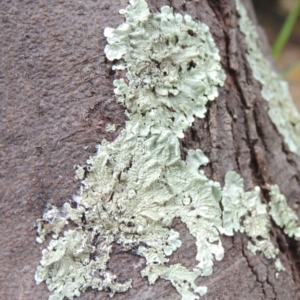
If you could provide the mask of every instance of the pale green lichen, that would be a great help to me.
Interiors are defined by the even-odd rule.
[[[191,17],[173,13],[172,9],[167,6],[162,7],[160,13],[150,14],[146,2],[142,0],[131,0],[129,6],[121,12],[127,21],[116,29],[106,29],[105,34],[109,44],[104,50],[109,60],[117,60],[113,68],[125,70],[128,84],[122,79],[114,80],[116,99],[126,106],[128,119],[125,128],[114,142],[110,143],[104,140],[98,149],[98,154],[88,160],[89,172],[81,167],[76,167],[76,175],[82,180],[86,173],[80,195],[75,197],[77,205],[75,209],[66,203],[63,208],[65,214],[78,228],[51,242],[47,250],[43,251],[43,258],[36,274],[37,283],[45,280],[50,288],[60,300],[64,295],[71,299],[89,286],[100,290],[110,288],[111,294],[129,288],[130,282],[120,284],[116,280],[106,283],[106,266],[113,243],[121,243],[125,249],[136,249],[136,253],[146,258],[146,267],[141,274],[147,276],[151,285],[158,278],[163,278],[171,282],[184,299],[197,299],[206,292],[206,288],[196,286],[194,282],[197,277],[212,274],[213,259],[223,259],[224,252],[219,235],[222,227],[220,201],[221,197],[221,189],[219,183],[210,181],[198,167],[209,162],[201,150],[189,150],[185,162],[181,157],[178,137],[182,139],[184,131],[193,123],[195,117],[203,118],[206,111],[206,103],[218,95],[218,86],[224,85],[225,75],[220,64],[220,56],[207,26],[193,21]],[[196,240],[198,265],[191,271],[178,264],[167,267],[168,258],[181,244],[179,233],[169,228],[175,217],[180,217]],[[65,270],[66,266],[73,268],[76,272]],[[93,274],[99,273],[97,279]]]
[[[63,210],[60,210],[56,207],[50,204],[47,204],[44,214],[42,219],[38,219],[37,222],[37,228],[38,236],[35,240],[39,243],[43,243],[44,242],[47,235],[52,232],[53,234],[53,238],[57,238],[59,234],[63,228],[66,224],[66,215]]]
[[[35,279],[37,283],[44,281],[47,283],[49,291],[54,291],[54,295],[50,296],[48,300],[61,300],[65,297],[71,299],[75,296],[79,296],[81,291],[85,290],[88,287],[101,290],[106,289],[110,289],[110,295],[113,295],[116,291],[120,292],[125,291],[132,285],[130,280],[122,284],[116,282],[116,276],[105,270],[105,265],[101,265],[101,260],[91,259],[91,253],[95,253],[97,249],[91,244],[97,233],[94,232],[90,233],[82,231],[82,227],[77,229],[65,231],[63,237],[51,241],[47,249],[43,249],[43,257],[36,271]],[[101,247],[101,253],[102,261],[109,259],[110,244],[105,241]]]
[[[270,208],[270,214],[275,223],[280,227],[283,228],[284,233],[290,237],[297,239],[295,240],[300,240],[300,228],[298,225],[298,218],[296,214],[287,204],[286,199],[284,195],[280,193],[279,187],[276,185],[271,186],[270,196],[271,200],[269,204]]]
[[[207,291],[207,287],[201,286],[197,286],[193,283],[199,275],[196,270],[190,271],[186,269],[186,268],[179,264],[174,264],[167,268],[159,264],[150,267],[154,270],[149,270],[150,268],[149,266],[142,271],[142,275],[147,276],[150,284],[152,284],[160,277],[169,280],[176,289],[181,296],[182,296],[182,300],[189,300],[200,299],[194,293],[198,294],[201,296],[205,295]],[[188,282],[191,284],[186,284]]]
[[[107,133],[108,132],[114,132],[116,129],[116,125],[114,124],[107,124],[105,129]]]
[[[223,191],[219,183],[209,180],[200,168],[209,162],[200,149],[189,150],[184,161],[181,157],[179,139],[191,125],[195,117],[203,118],[206,111],[206,103],[218,96],[218,87],[224,84],[225,74],[221,67],[218,51],[207,26],[194,21],[187,15],[174,14],[170,7],[164,6],[159,13],[150,14],[145,0],[131,0],[129,6],[121,11],[127,21],[116,29],[106,29],[105,34],[109,44],[105,49],[107,58],[114,61],[114,69],[126,71],[126,79],[114,80],[116,99],[125,105],[128,118],[126,126],[114,142],[102,141],[98,148],[97,155],[90,158],[86,167],[75,166],[77,176],[82,182],[80,193],[74,196],[72,206],[68,203],[64,204],[61,210],[51,206],[38,223],[41,243],[50,231],[55,233],[47,249],[43,250],[43,256],[35,277],[37,283],[45,281],[53,294],[50,299],[61,300],[65,297],[71,299],[89,287],[100,290],[109,290],[111,297],[117,292],[123,292],[131,287],[131,279],[121,284],[116,276],[106,269],[113,244],[121,244],[124,250],[132,251],[145,258],[146,265],[142,273],[152,285],[159,277],[170,281],[184,300],[195,300],[207,292],[206,286],[197,286],[194,281],[200,276],[212,275],[214,260],[220,260],[225,256],[219,234],[233,235],[235,231],[245,232],[250,236],[249,249],[254,252],[260,251],[268,258],[276,258],[277,251],[270,242],[268,217],[265,204],[261,204],[259,188],[249,192],[244,192],[243,181],[234,171],[227,174]],[[174,218],[180,218],[195,239],[197,251],[197,263],[191,271],[180,264],[168,265],[170,255],[182,246],[179,233],[170,228]],[[59,233],[68,220],[76,225],[76,229],[67,230],[59,237]]]
[[[251,66],[254,78],[262,85],[262,89],[261,93],[263,98],[268,101],[269,107],[269,116],[279,132],[283,137],[285,142],[291,151],[299,155],[300,155],[300,115],[289,92],[288,85],[277,72],[274,71],[269,61],[265,58],[260,45],[260,39],[255,26],[250,19],[245,8],[242,4],[240,0],[236,0],[237,10],[240,16],[239,21],[239,26],[245,38],[248,47],[246,56],[248,62]]]
[[[260,187],[255,187],[254,191],[244,192],[244,183],[242,178],[235,172],[227,172],[225,179],[225,184],[222,195],[223,215],[223,219],[224,233],[229,236],[232,236],[234,232],[245,232],[250,239],[248,243],[248,249],[255,254],[257,252],[262,252],[267,259],[275,259],[278,253],[278,249],[276,249],[271,240],[269,235],[270,227],[270,223],[267,210],[267,206],[261,202],[260,195]]]
[[[76,175],[79,180],[83,180],[85,177],[85,172],[84,168],[78,165],[75,165],[74,167]]]
[[[244,35],[248,47],[246,57],[252,69],[254,78],[262,85],[262,97],[269,103],[269,116],[291,151],[300,155],[300,115],[289,92],[288,85],[279,74],[274,71],[269,61],[264,56],[261,48],[259,36],[255,26],[251,21],[244,6],[240,0],[236,0],[237,10],[240,16],[239,21],[239,27]],[[270,195],[271,201],[268,205],[271,207],[269,214],[277,225],[283,229],[285,234],[298,240],[300,239],[300,228],[297,224],[298,220],[297,216],[293,210],[287,205],[285,195],[281,194],[277,185],[272,185]],[[274,265],[278,271],[285,269],[277,258]],[[257,223],[261,226],[261,220]]]
[[[275,268],[277,271],[279,271],[275,273],[276,278],[278,278],[278,273],[279,272],[284,271],[286,270],[284,266],[282,264],[279,258],[277,258],[274,263]]]

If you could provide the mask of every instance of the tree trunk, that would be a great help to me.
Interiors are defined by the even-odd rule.
[[[42,216],[45,205],[49,203],[59,207],[70,199],[81,184],[75,179],[74,164],[85,165],[86,159],[95,152],[95,146],[103,140],[114,141],[125,126],[126,116],[124,107],[115,100],[113,81],[118,74],[112,71],[112,63],[105,58],[104,48],[107,42],[103,34],[105,27],[117,28],[125,19],[117,12],[128,5],[126,0],[113,1],[99,0],[80,2],[23,0],[2,2],[0,39],[2,55],[0,72],[1,118],[1,168],[0,172],[1,252],[0,291],[1,299],[45,299],[50,295],[45,284],[35,285],[34,274],[41,259],[41,251],[46,247],[36,243],[36,220]],[[289,203],[299,216],[300,174],[300,157],[290,151],[268,114],[269,106],[261,95],[261,85],[255,78],[246,56],[247,46],[244,35],[239,28],[235,0],[196,0],[192,1],[176,0],[147,0],[151,13],[158,12],[163,5],[170,5],[176,13],[191,15],[194,20],[204,22],[209,28],[220,54],[222,67],[227,75],[224,86],[219,88],[219,97],[208,103],[205,117],[196,119],[180,140],[182,158],[186,157],[189,149],[201,149],[210,161],[203,169],[207,177],[224,185],[224,178],[229,171],[235,171],[244,178],[245,191],[253,190],[255,186],[260,187],[263,204],[270,202],[269,185],[277,184]],[[214,262],[213,275],[196,279],[196,285],[207,286],[208,290],[203,299],[300,299],[300,247],[300,243],[286,235],[273,221],[271,227],[271,240],[280,251],[278,256],[286,270],[279,273],[275,270],[273,261],[266,259],[263,254],[254,254],[246,247],[249,239],[245,233],[236,233],[232,236],[220,236],[226,253],[223,260]],[[140,274],[145,265],[145,259],[114,244],[108,265],[121,283],[132,277],[132,288],[124,293],[116,293],[113,299],[182,299],[169,280],[160,279],[150,286],[147,278]],[[195,241],[180,218],[174,218],[172,228],[180,233],[182,246],[170,256],[170,264],[180,263],[190,270],[197,264]],[[109,299],[108,292],[88,289],[78,299]],[[266,59],[271,59],[267,41],[262,31],[257,27]],[[244,4],[254,25],[256,21],[250,0],[243,0]],[[108,124],[115,124],[116,130],[112,132],[106,130]]]

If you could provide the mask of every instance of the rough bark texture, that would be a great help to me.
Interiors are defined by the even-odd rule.
[[[103,50],[106,43],[103,33],[105,26],[115,27],[124,21],[117,11],[127,5],[127,0],[47,1],[26,0],[22,1],[1,1],[0,42],[1,47],[0,84],[1,115],[0,158],[1,163],[0,178],[0,242],[1,246],[0,267],[0,299],[46,299],[49,294],[45,284],[36,285],[33,278],[36,267],[39,263],[43,246],[36,245],[35,220],[41,216],[45,203],[51,203],[59,206],[70,198],[79,186],[74,177],[73,164],[84,164],[89,155],[93,154],[95,145],[103,139],[113,140],[124,126],[125,119],[123,107],[116,103],[113,93],[111,64],[106,60]],[[300,179],[300,158],[289,152],[268,116],[268,105],[261,97],[260,86],[254,79],[245,58],[246,46],[242,35],[237,28],[237,16],[233,0],[197,0],[192,1],[176,0],[148,0],[151,11],[158,11],[162,5],[170,5],[177,12],[190,14],[194,19],[203,21],[209,26],[219,49],[227,76],[226,84],[215,101],[211,102],[205,119],[195,121],[182,140],[182,156],[189,149],[202,148],[211,163],[204,169],[209,178],[222,182],[226,173],[231,170],[237,171],[245,180],[246,191],[258,184],[262,189],[264,197],[263,201],[268,202],[267,184],[277,184],[286,196],[290,206],[299,211]],[[236,300],[241,299],[300,299],[300,245],[286,237],[274,224],[272,230],[273,242],[281,249],[280,257],[287,270],[276,279],[273,263],[259,256],[255,256],[246,249],[247,237],[238,233],[232,238],[224,236],[225,258],[220,262],[216,262],[213,275],[206,278],[200,278],[197,282],[208,286],[208,292],[204,299]],[[147,280],[139,275],[145,261],[140,258],[115,246],[109,266],[123,280],[133,277],[133,287],[128,293],[115,295],[115,299],[181,299],[174,288],[166,281],[160,280],[153,286],[149,286]],[[193,268],[196,250],[193,239],[179,219],[172,225],[179,231],[184,242],[182,247],[171,258],[172,263],[179,261],[185,266]],[[91,290],[82,295],[79,299],[109,299],[108,293]],[[106,123],[116,123],[117,131],[112,134],[105,132]],[[255,18],[250,0],[244,0],[245,4],[255,23]],[[269,56],[268,47],[265,40],[266,56]]]

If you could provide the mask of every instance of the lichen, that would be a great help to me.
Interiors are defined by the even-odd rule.
[[[116,129],[116,125],[114,124],[107,124],[105,129],[107,133],[108,132],[114,132]]]
[[[101,290],[105,289],[110,291],[111,297],[116,291],[120,292],[125,291],[131,286],[131,279],[122,284],[116,282],[116,276],[105,270],[104,265],[101,265],[101,261],[108,260],[109,256],[110,245],[104,241],[101,247],[101,260],[99,261],[91,258],[91,253],[95,253],[96,249],[92,242],[96,234],[95,232],[89,233],[83,231],[81,227],[77,229],[65,231],[63,236],[58,239],[53,239],[50,243],[47,249],[43,249],[43,255],[40,266],[38,266],[35,277],[37,283],[44,281],[47,283],[49,291],[54,291],[54,294],[49,297],[49,300],[63,300],[64,296],[72,300],[74,296],[80,296],[80,293],[88,287]]]
[[[219,233],[222,227],[220,202],[221,198],[221,189],[219,183],[210,181],[199,168],[209,162],[201,150],[189,150],[185,161],[181,159],[179,139],[192,123],[195,117],[203,118],[206,111],[206,103],[218,96],[218,87],[223,85],[225,78],[217,48],[207,26],[194,21],[187,15],[174,14],[170,7],[164,6],[159,13],[150,14],[146,2],[142,0],[131,0],[129,6],[120,12],[125,15],[126,22],[116,29],[106,28],[105,33],[109,45],[104,49],[108,59],[115,61],[113,68],[126,71],[126,80],[117,78],[114,82],[116,99],[126,107],[128,119],[125,128],[114,142],[102,141],[98,148],[97,155],[88,160],[89,169],[76,166],[76,175],[83,180],[80,195],[76,196],[76,208],[66,203],[63,208],[67,219],[79,226],[74,230],[65,231],[64,235],[52,241],[45,251],[36,275],[37,282],[46,281],[50,290],[59,298],[77,296],[89,286],[100,290],[110,288],[111,294],[123,291],[130,286],[130,281],[121,284],[115,279],[108,283],[102,278],[107,278],[107,264],[113,243],[119,243],[127,250],[136,249],[136,253],[146,258],[146,267],[142,272],[142,276],[147,276],[151,285],[159,278],[163,278],[171,282],[184,299],[197,299],[206,292],[206,288],[196,286],[194,282],[199,275],[206,276],[212,274],[213,259],[223,259],[224,250],[221,244]],[[167,266],[168,257],[181,246],[179,233],[169,228],[175,217],[181,218],[196,241],[198,265],[191,272],[179,264]]]
[[[47,235],[52,232],[53,234],[53,238],[57,238],[59,234],[66,224],[67,220],[66,219],[66,213],[64,210],[60,210],[56,207],[50,204],[47,204],[44,211],[43,218],[37,220],[37,228],[38,236],[36,240],[39,244],[44,242]]]
[[[270,196],[271,200],[269,204],[270,208],[270,215],[274,221],[279,227],[283,228],[284,233],[290,237],[300,241],[300,228],[298,225],[298,218],[296,214],[287,204],[286,199],[284,195],[280,193],[279,187],[276,185],[271,186]]]
[[[255,26],[250,19],[245,8],[242,4],[240,0],[236,0],[237,10],[240,16],[239,21],[239,26],[242,33],[244,34],[247,45],[247,51],[246,55],[248,63],[251,67],[254,78],[262,85],[261,95],[269,103],[269,109],[268,113],[270,118],[275,125],[278,131],[283,137],[285,142],[291,151],[299,155],[300,155],[300,115],[296,106],[289,92],[288,85],[277,72],[274,71],[269,61],[265,57],[261,48],[259,36]]]
[[[289,92],[288,85],[277,72],[274,71],[269,61],[264,56],[260,43],[260,38],[255,26],[251,21],[244,6],[240,0],[236,0],[236,4],[239,15],[239,26],[242,33],[244,34],[247,45],[247,51],[246,56],[253,73],[254,78],[262,85],[261,95],[269,103],[269,109],[268,113],[270,118],[275,125],[278,131],[283,137],[284,141],[292,152],[300,155],[300,115]],[[300,240],[300,228],[298,225],[298,219],[296,214],[287,204],[285,196],[281,194],[277,185],[271,186],[270,196],[271,200],[269,204],[270,209],[269,214],[277,225],[282,228],[285,234],[297,240]],[[275,262],[275,266],[278,271],[285,270],[278,257]]]
[[[257,252],[262,252],[267,259],[275,259],[278,253],[278,249],[272,243],[269,233],[270,229],[270,223],[266,204],[261,203],[260,194],[260,188],[256,186],[253,191],[244,192],[244,183],[242,178],[236,173],[231,171],[226,174],[225,183],[222,194],[223,216],[224,233],[229,236],[233,236],[234,232],[245,232],[250,239],[248,243],[248,249],[255,254]]]
[[[226,175],[224,190],[219,183],[209,180],[200,168],[209,162],[201,149],[189,150],[185,159],[181,157],[179,140],[197,117],[204,118],[207,102],[218,97],[218,88],[224,84],[225,74],[221,67],[218,50],[207,26],[186,15],[174,14],[172,8],[164,5],[159,13],[151,14],[145,0],[131,0],[128,7],[120,11],[127,21],[115,29],[108,28],[104,30],[108,41],[105,51],[107,58],[115,63],[112,68],[126,72],[126,78],[114,80],[116,99],[126,107],[127,121],[125,127],[114,142],[104,140],[98,147],[96,155],[88,159],[86,167],[75,166],[77,176],[82,182],[80,192],[73,196],[72,203],[65,203],[60,210],[52,206],[45,212],[43,219],[38,221],[39,242],[44,241],[46,235],[52,231],[55,235],[47,248],[43,250],[43,256],[35,277],[37,283],[45,281],[53,294],[49,299],[54,300],[78,296],[89,287],[100,290],[108,290],[111,297],[117,292],[124,292],[131,287],[130,275],[127,281],[120,283],[116,275],[106,267],[114,244],[119,244],[127,251],[131,251],[145,258],[146,265],[141,273],[152,284],[160,278],[170,281],[184,300],[198,299],[207,292],[207,287],[194,284],[198,277],[212,275],[214,261],[223,259],[224,251],[220,238],[221,234],[233,235],[237,231],[244,232],[250,237],[249,248],[254,253],[260,251],[268,258],[276,259],[277,251],[271,242],[268,233],[270,225],[265,205],[260,202],[260,188],[245,192],[242,179],[236,172],[230,172]],[[180,218],[194,238],[197,250],[196,258],[197,263],[191,271],[179,263],[169,265],[169,258],[182,244],[179,233],[170,227],[174,218]],[[75,229],[66,230],[61,234],[62,227],[68,222],[74,225]]]

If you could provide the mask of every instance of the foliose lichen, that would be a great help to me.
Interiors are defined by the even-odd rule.
[[[280,227],[283,228],[284,233],[288,236],[297,240],[300,240],[300,228],[298,225],[298,218],[296,214],[287,204],[286,199],[284,195],[280,193],[279,187],[276,185],[271,186],[270,196],[271,200],[269,204],[270,208],[270,214],[275,223]]]
[[[270,118],[275,125],[278,131],[283,137],[284,141],[292,152],[300,155],[300,115],[289,92],[288,85],[277,72],[274,71],[269,61],[265,59],[261,48],[259,35],[254,24],[251,21],[244,6],[240,0],[236,0],[236,6],[240,17],[238,22],[241,32],[244,34],[247,45],[247,60],[252,69],[254,78],[262,85],[262,97],[269,103],[269,109],[268,113]],[[272,185],[270,193],[270,201],[269,205],[270,209],[269,214],[277,225],[282,228],[285,234],[297,240],[300,240],[300,228],[298,225],[298,218],[296,214],[287,204],[285,196],[281,194],[278,185]],[[277,270],[285,270],[278,258],[276,259],[275,266]]]
[[[260,192],[260,188],[256,186],[253,191],[244,192],[244,184],[243,179],[236,173],[231,171],[226,174],[225,183],[222,194],[223,216],[224,235],[232,236],[236,232],[245,232],[250,239],[248,243],[248,249],[255,254],[257,252],[262,252],[266,258],[275,260],[279,251],[273,244],[270,238],[269,232],[270,230],[270,223],[266,204],[261,203]]]
[[[290,94],[287,82],[282,79],[281,75],[274,71],[269,61],[265,57],[261,48],[259,36],[255,26],[250,19],[245,8],[240,0],[236,0],[236,4],[237,10],[240,16],[238,24],[242,33],[244,34],[248,49],[246,54],[247,60],[252,70],[254,78],[262,85],[261,95],[269,103],[269,109],[268,113],[270,118],[275,125],[278,131],[283,137],[285,142],[291,151],[299,155],[300,155],[300,115]]]
[[[116,99],[125,106],[128,119],[125,127],[114,142],[104,140],[98,147],[97,154],[89,159],[85,167],[75,166],[77,177],[83,182],[79,193],[73,196],[72,203],[65,203],[61,209],[49,206],[42,219],[38,221],[39,242],[43,242],[48,233],[53,232],[53,238],[48,247],[43,250],[43,256],[35,274],[36,283],[45,281],[53,294],[49,300],[61,300],[65,297],[72,299],[88,288],[109,291],[110,295],[128,290],[131,286],[131,279],[119,283],[117,276],[106,268],[113,245],[118,244],[128,251],[133,250],[145,259],[146,265],[141,273],[152,285],[159,277],[170,281],[184,300],[198,299],[207,292],[207,287],[194,284],[198,276],[208,276],[212,274],[214,260],[221,260],[224,255],[220,234],[233,235],[236,231],[244,232],[250,237],[249,248],[253,253],[262,252],[267,258],[275,259],[278,251],[271,242],[269,235],[270,224],[266,206],[260,202],[260,190],[245,192],[242,179],[236,172],[230,172],[226,175],[224,188],[207,178],[201,168],[209,162],[201,149],[189,150],[184,161],[181,157],[179,142],[196,117],[203,118],[206,111],[206,103],[218,97],[218,88],[224,84],[225,74],[221,67],[219,53],[207,25],[194,21],[187,15],[174,14],[172,8],[164,5],[159,13],[151,14],[145,0],[132,0],[127,8],[120,11],[127,21],[115,29],[108,28],[104,31],[108,41],[105,52],[108,59],[114,61],[113,69],[126,71],[126,79],[116,79],[114,83]],[[197,251],[197,263],[191,271],[179,263],[168,265],[169,258],[182,244],[179,233],[170,227],[174,218],[180,218],[195,239]],[[64,225],[71,220],[76,228],[61,232]]]
[[[137,253],[146,259],[146,268],[142,271],[142,276],[147,276],[151,285],[159,278],[169,279],[184,299],[198,299],[197,294],[203,295],[207,288],[195,286],[194,280],[201,275],[206,276],[212,274],[213,259],[222,260],[224,251],[218,234],[222,227],[220,202],[221,198],[221,189],[219,183],[210,181],[198,167],[209,162],[201,150],[190,150],[185,161],[180,158],[179,138],[183,138],[183,133],[192,123],[195,117],[203,118],[206,111],[206,103],[218,95],[218,87],[223,85],[225,78],[217,48],[207,26],[193,21],[191,17],[173,13],[170,7],[164,5],[159,13],[151,14],[144,0],[131,0],[129,6],[120,12],[125,15],[126,22],[116,29],[106,28],[105,32],[109,45],[104,49],[108,59],[117,61],[112,68],[126,71],[126,80],[118,79],[114,81],[116,99],[126,106],[128,119],[125,128],[114,142],[110,143],[104,140],[98,148],[98,154],[88,160],[89,170],[87,177],[83,180],[80,195],[75,196],[77,207],[73,208],[68,204],[64,205],[63,210],[66,217],[63,221],[59,211],[52,223],[52,227],[69,219],[78,226],[76,230],[66,231],[63,236],[53,240],[43,254],[43,258],[36,274],[36,282],[45,281],[57,299],[76,296],[89,286],[100,290],[110,288],[111,294],[130,288],[130,282],[118,283],[115,279],[107,282],[107,278],[111,278],[106,269],[110,251],[113,243],[122,244],[126,249],[137,248]],[[168,258],[181,244],[179,233],[169,228],[175,217],[180,217],[196,240],[198,265],[191,272],[179,264],[167,267]],[[77,176],[83,179],[83,168],[77,167]]]
[[[116,125],[114,124],[107,124],[105,129],[107,133],[108,132],[114,132],[116,129]]]

